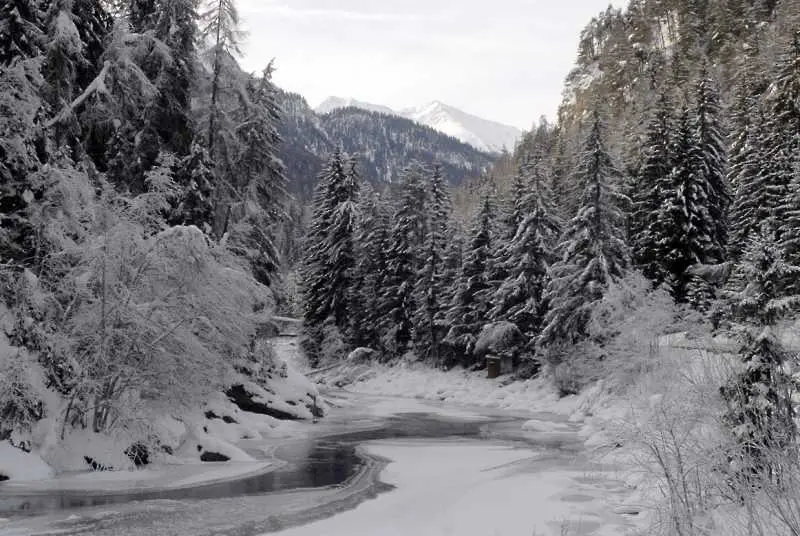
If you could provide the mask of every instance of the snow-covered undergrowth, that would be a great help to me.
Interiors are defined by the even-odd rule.
[[[222,246],[211,243],[197,227],[173,227],[145,239],[137,221],[104,214],[105,233],[94,237],[88,245],[75,246],[69,281],[58,287],[26,270],[17,277],[2,274],[16,285],[14,300],[0,306],[0,439],[45,461],[55,473],[86,470],[123,470],[158,462],[251,460],[234,442],[269,433],[276,419],[308,419],[326,412],[314,385],[272,352],[271,341],[258,334],[269,322],[275,304],[269,289],[255,281]],[[0,475],[16,480],[27,476],[13,469],[13,458],[0,459]],[[261,413],[255,421],[239,408]],[[247,392],[233,397],[237,387]],[[181,427],[164,425],[180,421]]]
[[[346,364],[326,372],[319,380],[322,384],[334,387],[343,387],[360,393],[393,396],[400,396],[445,402],[462,405],[471,405],[512,410],[550,409],[565,402],[559,401],[556,390],[547,379],[539,378],[523,381],[513,381],[508,377],[487,380],[485,371],[468,371],[459,368],[446,371],[432,368],[424,363],[404,363],[393,366],[375,363],[363,364]]]

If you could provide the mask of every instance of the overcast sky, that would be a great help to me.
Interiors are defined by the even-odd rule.
[[[260,71],[273,56],[276,60],[275,82],[283,88],[302,93],[313,107],[330,95],[349,97],[398,109],[438,100],[486,118],[528,129],[542,113],[553,119],[560,99],[562,84],[575,59],[579,34],[589,19],[607,7],[609,0],[239,0],[240,15],[248,34],[241,63],[248,71]]]

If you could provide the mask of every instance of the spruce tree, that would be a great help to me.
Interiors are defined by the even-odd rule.
[[[655,232],[657,215],[665,195],[663,188],[670,183],[666,180],[672,173],[675,157],[674,135],[672,121],[672,106],[666,89],[662,89],[652,118],[647,129],[643,151],[643,160],[633,183],[631,198],[630,232],[632,253],[634,260],[646,277],[660,285],[666,278],[658,249],[661,238]]]
[[[433,359],[436,363],[441,359],[439,325],[444,321],[444,299],[447,293],[444,280],[445,262],[444,258],[449,230],[449,221],[451,209],[451,201],[439,166],[435,166],[431,176],[426,209],[428,216],[427,234],[423,250],[424,264],[418,273],[415,294],[414,332],[415,346],[420,357]]]
[[[151,55],[143,62],[142,68],[154,82],[157,93],[152,103],[145,111],[142,135],[156,136],[158,151],[168,151],[180,157],[187,155],[194,136],[191,120],[191,94],[196,75],[197,55],[196,45],[198,30],[197,0],[132,0],[129,16],[133,32],[148,33],[169,49],[169,59]]]
[[[28,59],[34,57],[40,52],[43,37],[41,16],[38,3],[32,0],[1,0],[0,5],[0,66],[8,68],[15,60]]]
[[[384,295],[387,274],[388,252],[391,242],[391,213],[384,199],[376,192],[367,192],[361,196],[361,218],[356,242],[358,254],[355,282],[357,286],[354,290],[359,307],[353,311],[353,320],[358,329],[354,330],[355,337],[354,344],[380,350],[384,324],[381,312],[383,308],[382,301]]]
[[[496,216],[494,207],[487,195],[475,220],[469,243],[464,253],[462,268],[457,281],[451,305],[446,315],[446,320],[449,330],[445,340],[461,357],[461,364],[465,366],[471,365],[474,361],[473,349],[482,328],[488,321],[489,305],[487,291],[492,288],[489,279],[491,269],[493,234],[493,222]]]
[[[320,350],[319,345],[322,340],[322,328],[329,318],[333,321],[338,318],[342,322],[346,319],[348,296],[351,284],[342,285],[343,280],[347,282],[349,266],[341,262],[338,267],[346,271],[332,274],[334,257],[340,253],[346,254],[347,244],[333,244],[334,226],[340,231],[349,224],[344,218],[337,219],[340,201],[340,194],[348,189],[342,186],[349,184],[346,158],[339,149],[335,149],[319,178],[315,193],[312,218],[305,242],[306,253],[301,271],[304,300],[304,326],[310,345],[308,349],[313,359],[318,359]]]
[[[731,202],[731,193],[727,178],[727,152],[725,142],[725,134],[722,127],[722,114],[719,101],[719,94],[705,66],[696,87],[697,101],[695,115],[696,138],[699,160],[699,171],[703,173],[705,182],[707,186],[708,210],[712,225],[711,230],[711,249],[707,253],[707,262],[720,263],[724,261],[728,238],[728,212]]]
[[[410,349],[413,333],[413,314],[415,310],[414,282],[417,274],[423,265],[424,259],[422,251],[426,233],[427,219],[425,212],[426,198],[427,194],[423,183],[425,172],[420,164],[414,163],[405,170],[402,178],[399,205],[394,215],[386,268],[387,272],[384,288],[381,309],[384,316],[382,331],[384,335],[383,344],[391,355],[398,356]]]
[[[662,201],[651,228],[653,257],[659,264],[660,276],[655,283],[667,283],[671,287],[673,295],[678,301],[685,302],[696,290],[696,286],[701,284],[701,280],[689,273],[689,268],[697,264],[712,264],[719,262],[716,245],[713,240],[715,224],[710,215],[709,187],[703,167],[703,159],[692,124],[689,109],[684,109],[680,119],[675,148],[676,159],[672,173],[663,179],[659,188]]]
[[[490,300],[503,284],[510,276],[510,258],[512,254],[512,242],[522,222],[531,209],[524,204],[529,199],[526,195],[526,184],[527,174],[526,169],[532,166],[532,157],[528,157],[528,161],[520,165],[512,183],[512,187],[505,202],[501,206],[500,225],[496,225],[497,231],[494,235],[492,257],[490,264],[490,271],[487,275],[491,287],[485,291],[485,299]]]
[[[278,226],[285,216],[286,181],[284,165],[278,156],[281,140],[278,129],[281,118],[275,98],[275,89],[271,81],[272,65],[270,64],[259,79],[251,80],[247,88],[250,104],[247,117],[237,133],[242,145],[236,164],[238,184],[234,185],[239,191],[235,193],[244,200],[238,214],[231,213],[222,232],[231,231],[231,242],[237,246],[249,261],[258,281],[270,285],[280,265],[280,257],[276,243]],[[341,193],[340,202],[354,197],[353,192]],[[352,182],[357,182],[354,176]]]
[[[544,327],[537,343],[546,351],[559,346],[573,344],[585,339],[593,307],[603,296],[610,283],[623,277],[630,264],[627,246],[624,240],[624,215],[620,207],[628,200],[616,190],[620,177],[606,148],[603,137],[603,125],[596,110],[590,132],[580,154],[574,179],[585,188],[577,215],[568,223],[560,248],[560,259],[553,264],[545,297],[549,304],[549,310],[544,319]]]
[[[353,333],[361,327],[352,325],[356,285],[355,281],[357,260],[355,242],[359,217],[358,200],[360,185],[354,161],[347,160],[343,180],[335,184],[336,205],[328,229],[328,242],[327,283],[332,290],[331,308],[333,321],[342,334],[349,338],[348,342],[355,338]]]
[[[192,85],[195,81],[197,18],[195,0],[131,0],[127,12],[133,34],[126,39],[136,43],[128,50],[116,51],[120,46],[115,41],[106,55],[108,60],[118,55],[138,68],[134,78],[146,78],[147,91],[143,102],[133,106],[117,106],[111,115],[120,126],[110,137],[103,120],[95,120],[94,141],[89,151],[98,167],[105,170],[112,182],[136,195],[148,192],[145,177],[158,161],[171,156],[180,159],[188,156],[195,135],[190,122]],[[191,181],[190,177],[173,176],[174,182],[187,188]],[[124,95],[117,100],[126,100]]]
[[[154,24],[158,17],[158,12],[160,6],[158,0],[130,0],[128,7],[128,19],[130,26],[132,32],[139,33],[144,33],[153,29]]]
[[[728,300],[733,317],[745,326],[743,343],[739,353],[743,363],[742,370],[721,391],[728,406],[726,420],[736,441],[739,450],[731,455],[741,470],[738,476],[747,480],[753,476],[781,470],[775,456],[793,446],[797,431],[794,416],[791,379],[785,371],[785,364],[794,358],[783,346],[773,329],[777,322],[794,313],[800,306],[800,296],[790,294],[788,285],[800,276],[800,268],[787,262],[773,230],[773,220],[769,218],[758,233],[751,235],[740,262],[733,273]]]
[[[509,256],[506,260],[508,277],[501,285],[493,301],[494,305],[488,316],[494,321],[506,321],[514,323],[532,343],[538,336],[547,306],[545,298],[549,269],[555,259],[554,251],[560,232],[560,224],[555,212],[547,176],[543,169],[544,162],[529,163],[524,170],[527,184],[526,192],[520,205],[525,207],[525,214],[515,235],[510,242]]]
[[[737,88],[737,94],[732,113],[734,120],[728,175],[734,194],[730,212],[730,231],[729,254],[735,261],[740,257],[751,235],[758,232],[761,224],[774,214],[784,194],[782,186],[771,183],[777,176],[769,170],[772,165],[767,156],[766,117],[758,95],[763,92],[763,85],[746,71]]]
[[[182,159],[177,167],[175,174],[182,178],[181,190],[175,208],[169,216],[168,221],[174,225],[195,225],[206,233],[210,233],[210,223],[213,217],[214,209],[213,198],[214,164],[211,160],[203,144],[196,143],[191,146],[190,154]]]
[[[773,176],[772,183],[784,192],[783,199],[776,209],[776,217],[779,239],[789,261],[795,264],[800,263],[800,196],[796,191],[800,183],[800,31],[796,31],[790,45],[780,59],[776,76],[771,88],[768,103],[771,109],[767,127],[770,152],[768,156],[770,163],[769,171]]]
[[[46,34],[45,59],[42,71],[43,76],[48,85],[45,96],[56,113],[63,108],[85,89],[101,70],[101,58],[105,51],[105,45],[112,28],[112,20],[100,0],[54,0],[49,5],[46,15]]]
[[[40,234],[31,218],[44,194],[47,186],[38,173],[45,159],[49,158],[49,151],[43,154],[36,149],[47,145],[42,135],[40,110],[43,104],[40,95],[42,88],[38,79],[27,75],[19,63],[13,66],[0,68],[0,145],[0,256],[4,263],[33,268],[37,261],[37,253]]]

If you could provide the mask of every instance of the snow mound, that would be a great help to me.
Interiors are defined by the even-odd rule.
[[[185,439],[179,450],[175,453],[177,457],[185,460],[190,459],[196,461],[220,461],[251,462],[255,460],[243,450],[228,442],[212,435],[201,428],[193,427]]]
[[[49,465],[37,454],[27,453],[15,447],[9,441],[0,441],[0,480],[3,476],[12,481],[30,481],[50,479],[53,475],[53,471]]]
[[[484,326],[480,333],[475,346],[475,353],[478,355],[484,355],[488,353],[496,353],[509,351],[515,347],[522,339],[523,335],[515,324],[503,321],[488,324]]]
[[[124,452],[138,440],[121,432],[112,437],[107,435],[95,433],[89,430],[73,430],[65,436],[64,440],[43,447],[42,456],[49,464],[60,472],[69,471],[105,470],[118,471],[126,471],[134,468],[133,462]]]

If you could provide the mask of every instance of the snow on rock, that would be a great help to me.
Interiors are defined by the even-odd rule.
[[[294,367],[300,364],[297,355],[285,355],[286,352],[300,352],[296,346],[276,345],[266,340],[265,357],[259,362],[243,360],[236,365],[238,379],[231,382],[225,393],[230,401],[244,411],[269,416],[283,420],[309,420],[327,414],[327,406],[320,396],[316,386]]]
[[[503,321],[487,324],[482,328],[475,346],[475,353],[480,356],[490,353],[498,353],[505,352],[512,349],[522,341],[523,335],[515,324]]]
[[[53,477],[53,470],[39,455],[32,453],[28,453],[15,447],[8,441],[0,441],[0,480],[23,481],[30,481],[47,479]]]
[[[95,433],[89,430],[69,429],[63,440],[45,445],[42,450],[42,456],[49,464],[60,472],[65,471],[109,470],[116,471],[129,470],[134,468],[133,462],[125,452],[130,446],[136,442],[136,438],[120,432],[112,436]]]
[[[347,357],[347,361],[355,363],[367,363],[373,361],[376,355],[375,350],[368,348],[363,347],[359,347],[352,351]]]
[[[248,462],[255,460],[240,448],[225,440],[215,436],[201,426],[191,426],[179,449],[175,453],[176,457],[182,460],[217,462],[229,461]]]

